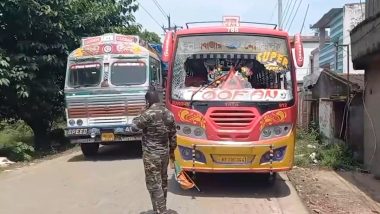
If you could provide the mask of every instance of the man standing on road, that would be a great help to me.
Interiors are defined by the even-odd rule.
[[[146,102],[150,106],[137,117],[133,121],[135,128],[142,129],[143,131],[142,141],[143,159],[144,167],[145,169],[146,183],[147,188],[150,194],[154,212],[160,214],[167,213],[166,203],[167,195],[168,178],[167,171],[169,160],[174,161],[174,151],[177,145],[176,142],[176,129],[173,115],[164,105],[159,102],[159,96],[156,90],[149,90],[145,96]]]

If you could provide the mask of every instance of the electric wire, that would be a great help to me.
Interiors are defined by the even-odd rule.
[[[366,92],[366,88],[368,84],[368,82],[366,82],[364,88],[362,98],[364,110],[368,118],[369,119],[373,134],[374,138],[374,147],[372,155],[370,159],[369,163],[372,164],[376,153],[377,147],[377,138],[374,126],[373,121],[366,106],[364,96],[365,98]]]
[[[166,19],[168,16],[168,15],[163,9],[157,0],[153,0],[154,3],[160,11],[164,16]]]
[[[310,4],[308,4],[305,14],[302,25],[300,32],[301,35],[304,27],[305,22],[308,12]]]
[[[273,10],[271,16],[270,21],[271,23],[274,17],[275,12],[278,6],[278,4],[277,2]]]
[[[295,0],[292,6],[292,8],[289,14],[289,17],[286,17],[286,21],[282,22],[285,24],[282,26],[287,26],[287,25],[289,21],[292,16],[293,12],[298,1],[299,0]]]
[[[298,6],[294,15],[291,22],[290,23],[289,27],[287,31],[290,31],[292,25],[294,20],[298,13],[298,11],[302,2],[302,0],[300,0]]]
[[[162,25],[153,17],[149,11],[145,9],[146,8],[142,6],[144,5],[140,5],[142,4],[138,2],[138,4],[150,17],[158,26],[164,30],[163,26],[162,28],[163,25]]]
[[[288,0],[285,6],[285,10],[283,11],[285,11],[283,15],[283,17],[281,17],[281,22],[284,23],[288,14],[291,3],[292,2],[294,1],[292,0]]]

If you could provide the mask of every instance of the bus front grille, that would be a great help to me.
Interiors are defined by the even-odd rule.
[[[232,109],[234,110],[218,109],[216,110],[212,110],[212,111],[209,115],[210,118],[214,124],[220,128],[244,128],[250,126],[253,122],[255,118],[255,115],[252,111],[244,109],[245,110]]]

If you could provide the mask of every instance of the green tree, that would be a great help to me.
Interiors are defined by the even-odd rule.
[[[158,35],[154,32],[150,32],[145,29],[145,30],[139,33],[139,36],[144,40],[148,42],[153,43],[161,44],[161,39],[159,35]]]
[[[54,120],[64,114],[64,106],[63,91],[66,61],[67,56],[69,52],[79,46],[80,37],[92,36],[110,32],[122,32],[130,34],[137,34],[142,27],[136,24],[133,14],[138,7],[134,0],[1,0],[0,5],[0,118],[22,119],[33,129],[35,146],[38,150],[49,148],[49,141],[47,137]]]

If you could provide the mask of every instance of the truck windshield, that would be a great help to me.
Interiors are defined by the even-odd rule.
[[[74,87],[91,87],[96,86],[100,84],[101,76],[101,65],[96,63],[94,64],[79,64],[73,65],[70,67],[68,80],[69,86]]]
[[[121,63],[114,63],[111,68],[111,82],[112,84],[117,86],[128,85],[137,85],[144,84],[146,81],[147,71],[147,67],[145,63],[141,62],[125,62]]]
[[[286,101],[292,99],[292,80],[290,70],[289,54],[287,43],[285,39],[264,36],[244,35],[212,35],[208,36],[195,36],[179,37],[178,42],[173,70],[171,97],[175,100],[184,100],[231,101]],[[208,87],[201,88],[206,85]]]

